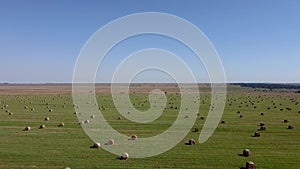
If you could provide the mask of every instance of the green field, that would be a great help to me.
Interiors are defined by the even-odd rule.
[[[300,169],[300,94],[293,94],[289,91],[259,91],[247,88],[231,87],[228,91],[226,106],[222,119],[226,124],[220,124],[214,134],[207,142],[190,146],[184,144],[190,139],[198,139],[199,133],[191,132],[175,147],[167,152],[154,157],[139,159],[117,160],[118,156],[101,149],[92,149],[93,142],[83,131],[74,112],[73,104],[71,95],[14,95],[0,96],[0,168],[63,168],[67,167],[74,168],[200,168],[227,169],[244,167],[247,161],[253,161],[258,168]],[[140,137],[147,137],[156,135],[169,128],[179,112],[175,107],[180,107],[180,96],[172,93],[167,93],[168,103],[166,110],[160,118],[148,124],[137,124],[124,119],[118,120],[119,115],[116,110],[109,94],[97,94],[97,103],[105,108],[103,112],[106,119],[112,126],[120,132],[129,135],[135,133]],[[206,117],[209,108],[210,100],[210,94],[201,94],[199,116],[194,127],[201,129],[205,121],[199,117]],[[131,95],[131,100],[139,110],[145,110],[150,107],[146,94],[138,94]],[[259,122],[265,122],[267,131],[260,131],[262,137],[250,137],[259,128]],[[238,155],[246,148],[250,149],[252,154],[249,158]],[[29,132],[23,130],[25,126],[32,126]],[[58,127],[59,122],[65,122],[65,127]],[[295,129],[287,129],[287,125],[293,125]],[[38,129],[43,123],[47,127],[43,129]],[[50,121],[44,121],[44,117],[50,117]],[[284,118],[290,121],[287,123],[283,123]],[[53,108],[53,112],[48,111]]]

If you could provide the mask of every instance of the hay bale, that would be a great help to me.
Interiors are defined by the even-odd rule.
[[[40,125],[39,129],[44,129],[45,127],[45,125]]]
[[[91,122],[89,120],[85,120],[84,123],[87,124]]]
[[[260,133],[259,132],[255,132],[254,135],[254,137],[260,137]]]
[[[221,123],[224,124],[225,124],[225,120],[222,120]]]
[[[31,129],[31,127],[30,126],[26,126],[24,129],[24,131],[30,131]]]
[[[288,123],[289,122],[286,118],[285,120],[284,118],[283,123]]]
[[[240,114],[242,112],[238,111],[237,110],[237,114]]]
[[[6,109],[6,113],[9,113],[11,111],[7,110]]]
[[[249,162],[246,162],[246,169],[256,169],[256,168],[255,164],[251,161],[247,161]]]
[[[49,112],[53,112],[53,109],[49,109]]]
[[[199,118],[202,120],[206,119],[202,116],[202,117]]]
[[[102,145],[98,142],[97,143],[93,143],[95,144],[91,147],[94,148],[98,148]]]
[[[260,126],[265,126],[265,123],[264,122],[260,122],[259,125]]]
[[[238,117],[243,118],[243,115],[241,115]]]
[[[60,127],[64,127],[65,126],[64,122],[62,122],[57,126]]]
[[[193,132],[199,132],[199,129],[198,128],[194,128]]]
[[[35,108],[32,108],[31,111],[35,111]]]
[[[264,131],[266,130],[266,127],[264,126],[260,126],[259,130]]]
[[[251,155],[251,151],[248,149],[244,149],[243,152],[243,156],[245,157],[249,157]]]
[[[286,128],[290,129],[294,129],[294,126],[290,125]]]
[[[106,143],[109,145],[114,145],[115,143],[116,142],[112,139],[111,139]]]
[[[23,108],[28,109],[28,106],[26,106]]]
[[[91,115],[91,118],[95,118],[95,115]]]
[[[120,158],[122,160],[127,160],[129,158],[129,154],[127,153],[123,153]]]
[[[120,120],[124,119],[120,116],[116,119]]]
[[[72,169],[70,167],[66,167],[63,169]]]
[[[137,139],[137,135],[132,135],[131,138],[131,140],[136,140]]]
[[[188,145],[195,145],[196,143],[197,142],[193,139],[191,139],[188,141]]]
[[[9,112],[9,115],[13,115],[13,113],[11,112]]]
[[[262,116],[264,116],[264,113],[262,112],[259,114]]]
[[[46,118],[43,120],[48,121],[51,119],[49,117],[44,117]]]

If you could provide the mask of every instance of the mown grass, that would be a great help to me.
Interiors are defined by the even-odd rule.
[[[74,112],[71,95],[40,95],[18,96],[0,96],[0,116],[0,168],[63,168],[67,166],[74,168],[214,168],[239,168],[245,166],[246,161],[252,161],[260,168],[266,168],[295,169],[300,168],[300,112],[300,105],[295,103],[300,102],[300,97],[289,97],[278,95],[240,93],[244,90],[238,87],[237,92],[231,92],[227,97],[226,107],[222,118],[227,123],[219,125],[215,133],[206,143],[193,146],[184,145],[191,138],[198,140],[199,133],[190,132],[177,146],[167,152],[154,157],[141,159],[117,160],[117,156],[102,149],[91,149],[90,147],[93,143],[83,131]],[[175,119],[180,105],[180,96],[175,94],[167,94],[168,100],[167,108],[161,117],[155,121],[148,124],[136,124],[125,119],[117,120],[119,116],[112,102],[111,96],[107,94],[97,96],[99,104],[105,107],[104,116],[111,125],[120,132],[129,135],[135,133],[140,137],[147,137],[159,134],[167,129]],[[201,105],[199,110],[200,114],[194,126],[201,129],[205,121],[200,119],[201,116],[206,117],[210,101],[210,97],[207,93],[200,96]],[[131,95],[131,99],[138,110],[146,110],[149,106],[146,93]],[[261,121],[266,124],[267,130],[261,132],[261,138],[250,137],[258,128]],[[252,150],[252,157],[243,157],[238,155],[245,148]],[[22,131],[25,126],[33,127],[29,132]],[[65,127],[61,128],[57,126],[61,122],[65,122]],[[296,126],[291,130],[286,129],[289,124]],[[37,129],[42,124],[46,124],[46,129]],[[282,119],[288,119],[290,123],[283,123]],[[44,121],[44,117],[50,117],[50,121]],[[9,116],[7,110],[13,114]],[[53,108],[53,112],[48,111]]]

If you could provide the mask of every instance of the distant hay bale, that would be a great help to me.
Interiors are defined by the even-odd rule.
[[[294,126],[290,125],[286,128],[290,129],[294,129]]]
[[[136,140],[137,139],[137,135],[132,135],[131,138],[131,140]]]
[[[246,162],[246,169],[256,169],[256,168],[255,164],[251,161],[247,161],[249,162]]]
[[[31,129],[31,127],[30,126],[26,126],[24,129],[24,131],[30,131]]]
[[[44,117],[46,118],[43,120],[48,121],[51,119],[49,117]]]
[[[95,118],[95,115],[91,115],[91,118]]]
[[[260,137],[261,136],[259,132],[255,132],[254,135],[254,137]]]
[[[238,111],[236,112],[239,114],[242,112]]]
[[[264,131],[266,130],[266,127],[264,126],[260,126],[259,130]]]
[[[224,124],[226,123],[225,120],[222,120],[221,123]]]
[[[243,152],[243,156],[247,157],[251,155],[251,151],[248,149],[244,149]]]
[[[199,132],[199,129],[198,128],[194,128],[193,132]]]
[[[28,106],[26,106],[23,108],[28,109]]]
[[[7,110],[6,109],[6,113],[9,113],[11,111]]]
[[[123,153],[120,158],[122,160],[127,160],[129,158],[129,154],[127,153]]]
[[[124,119],[120,116],[116,119],[120,120]]]
[[[65,126],[64,122],[62,122],[57,126],[60,127],[64,127]]]
[[[49,112],[53,112],[53,109],[49,109]]]
[[[39,129],[44,129],[45,127],[45,125],[40,125]]]
[[[85,120],[84,123],[87,124],[91,122],[89,120]]]
[[[98,142],[97,143],[93,143],[95,144],[91,147],[94,148],[98,148],[102,145]]]
[[[31,111],[35,111],[35,108],[32,108]]]
[[[11,112],[9,112],[9,115],[13,115],[13,113]]]
[[[66,167],[63,169],[72,169],[70,167]]]
[[[111,139],[106,143],[109,145],[114,145],[115,143],[116,142],[112,139]]]
[[[285,120],[284,118],[283,123],[288,123],[289,122],[286,118]]]
[[[265,123],[264,122],[260,122],[259,125],[260,126],[265,126]]]
[[[74,112],[75,115],[79,114],[77,113],[79,112]]]
[[[193,139],[191,139],[188,141],[188,145],[195,145],[196,143],[197,142]]]
[[[187,115],[183,118],[188,118],[188,115]]]
[[[199,118],[202,120],[206,119],[202,116],[202,117]]]
[[[243,118],[243,115],[241,115],[238,117]]]

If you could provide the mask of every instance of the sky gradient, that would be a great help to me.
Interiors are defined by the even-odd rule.
[[[72,82],[73,71],[76,60],[82,47],[92,34],[110,21],[129,14],[144,12],[161,12],[176,15],[187,20],[197,26],[208,37],[215,47],[223,64],[228,82],[270,82],[291,83],[300,82],[300,21],[300,1],[296,0],[244,0],[234,0],[222,1],[210,0],[204,1],[200,0],[180,1],[176,0],[168,1],[155,0],[151,1],[129,0],[77,1],[66,0],[62,1],[56,0],[47,1],[29,0],[25,1],[17,0],[1,0],[0,5],[0,82],[21,83],[68,83]],[[119,45],[110,55],[98,71],[97,82],[109,82],[113,69],[122,58],[136,50],[148,47],[160,47],[171,51],[181,56],[188,64],[196,75],[199,82],[207,82],[205,70],[199,63],[195,64],[190,53],[178,43],[166,38],[154,36],[132,38]],[[149,81],[155,81],[156,72],[147,72],[144,76],[149,77]],[[147,81],[146,77],[140,81]]]

